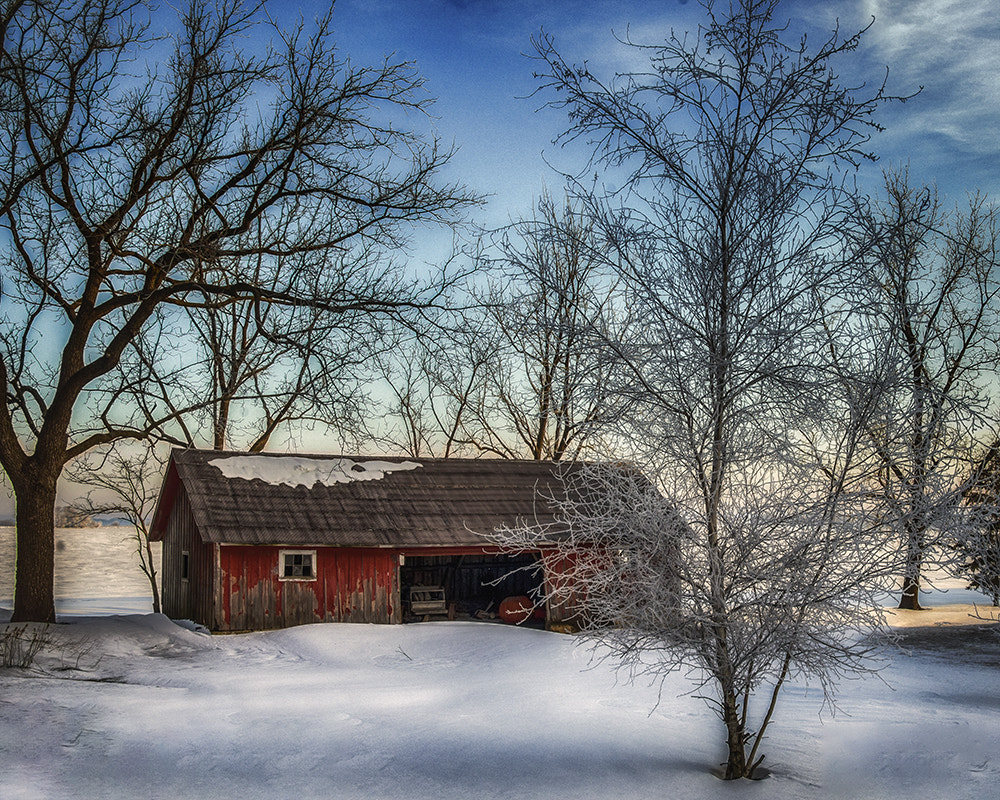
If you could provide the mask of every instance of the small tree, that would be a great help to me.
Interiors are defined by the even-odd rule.
[[[886,98],[880,88],[867,95],[839,84],[832,63],[855,49],[862,35],[834,35],[814,49],[784,42],[785,26],[774,24],[775,0],[730,2],[722,15],[706,2],[707,22],[696,38],[669,37],[663,45],[632,45],[650,60],[648,69],[604,83],[586,68],[566,63],[547,37],[536,43],[554,106],[568,110],[571,126],[562,138],[586,141],[594,148],[590,169],[611,169],[621,193],[587,200],[602,243],[623,283],[628,315],[635,323],[623,336],[604,340],[613,397],[617,397],[618,442],[667,499],[648,492],[637,498],[597,473],[564,505],[564,523],[621,558],[583,563],[581,577],[588,604],[603,604],[591,630],[626,666],[655,673],[685,664],[701,672],[726,731],[726,779],[752,777],[779,692],[789,675],[813,676],[829,692],[843,673],[864,671],[868,646],[849,631],[879,624],[873,597],[895,565],[881,558],[888,546],[878,519],[866,511],[867,483],[877,462],[859,446],[882,389],[878,370],[847,376],[848,392],[838,388],[830,361],[829,337],[853,337],[849,323],[825,324],[819,297],[846,294],[862,265],[851,237],[856,201],[840,171],[866,158],[873,113]],[[612,590],[619,574],[626,591]],[[764,691],[763,710],[753,707]]]
[[[91,453],[67,469],[67,477],[82,485],[91,487],[92,491],[73,506],[88,515],[109,514],[126,519],[134,529],[132,538],[141,571],[150,583],[153,613],[162,613],[156,563],[149,535],[149,523],[159,493],[166,462],[154,447],[143,443],[133,446],[131,452],[124,450],[127,445],[120,443],[103,453]]]
[[[819,466],[782,475],[770,466],[727,487],[718,537],[706,538],[704,517],[687,519],[683,513],[699,514],[699,498],[664,497],[654,484],[619,464],[578,464],[561,472],[562,491],[545,500],[557,509],[556,520],[543,528],[527,524],[494,532],[493,541],[511,551],[541,548],[548,574],[560,576],[546,585],[534,602],[552,604],[577,622],[597,659],[613,661],[633,679],[660,680],[679,668],[693,676],[727,730],[726,778],[752,777],[764,758],[761,748],[785,681],[801,676],[818,682],[829,704],[840,678],[874,672],[878,665],[876,640],[869,636],[882,625],[875,611],[878,594],[887,590],[894,576],[894,564],[884,558],[886,541],[876,517],[866,517],[864,485],[850,482],[851,458],[844,458],[832,475]],[[759,710],[754,701],[764,694]]]

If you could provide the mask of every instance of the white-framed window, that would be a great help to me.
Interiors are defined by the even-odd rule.
[[[279,551],[279,559],[278,568],[279,580],[290,581],[301,581],[316,580],[316,550],[298,550],[284,549]]]

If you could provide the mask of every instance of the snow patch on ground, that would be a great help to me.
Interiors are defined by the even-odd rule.
[[[422,464],[410,461],[392,462],[378,460],[356,461],[347,458],[317,459],[294,457],[235,456],[213,459],[208,462],[221,471],[227,478],[258,479],[273,485],[304,486],[309,489],[316,484],[329,485],[358,481],[381,480],[387,474],[397,471],[406,471],[420,468]]]
[[[887,622],[892,628],[903,628],[937,626],[957,626],[980,625],[1000,622],[1000,608],[986,604],[972,603],[953,603],[931,607],[927,607],[919,611],[904,610],[895,608],[885,610]]]

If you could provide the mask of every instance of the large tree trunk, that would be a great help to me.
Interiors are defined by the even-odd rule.
[[[25,471],[26,475],[14,483],[16,498],[16,556],[13,622],[55,622],[54,593],[54,512],[56,498],[56,485],[58,474],[50,475],[40,474],[45,470],[36,468]]]

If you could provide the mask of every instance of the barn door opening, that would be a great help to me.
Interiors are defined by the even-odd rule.
[[[405,621],[416,621],[427,618],[442,619],[497,619],[502,601],[510,597],[525,596],[533,598],[539,595],[543,579],[540,569],[535,569],[539,558],[531,554],[505,555],[489,554],[442,555],[406,555],[404,563],[400,568],[400,583]],[[426,587],[444,590],[444,612],[434,607],[434,602],[438,595],[434,592],[425,592],[418,588],[413,593],[416,600],[410,605],[411,587]],[[524,624],[545,625],[542,615]]]

